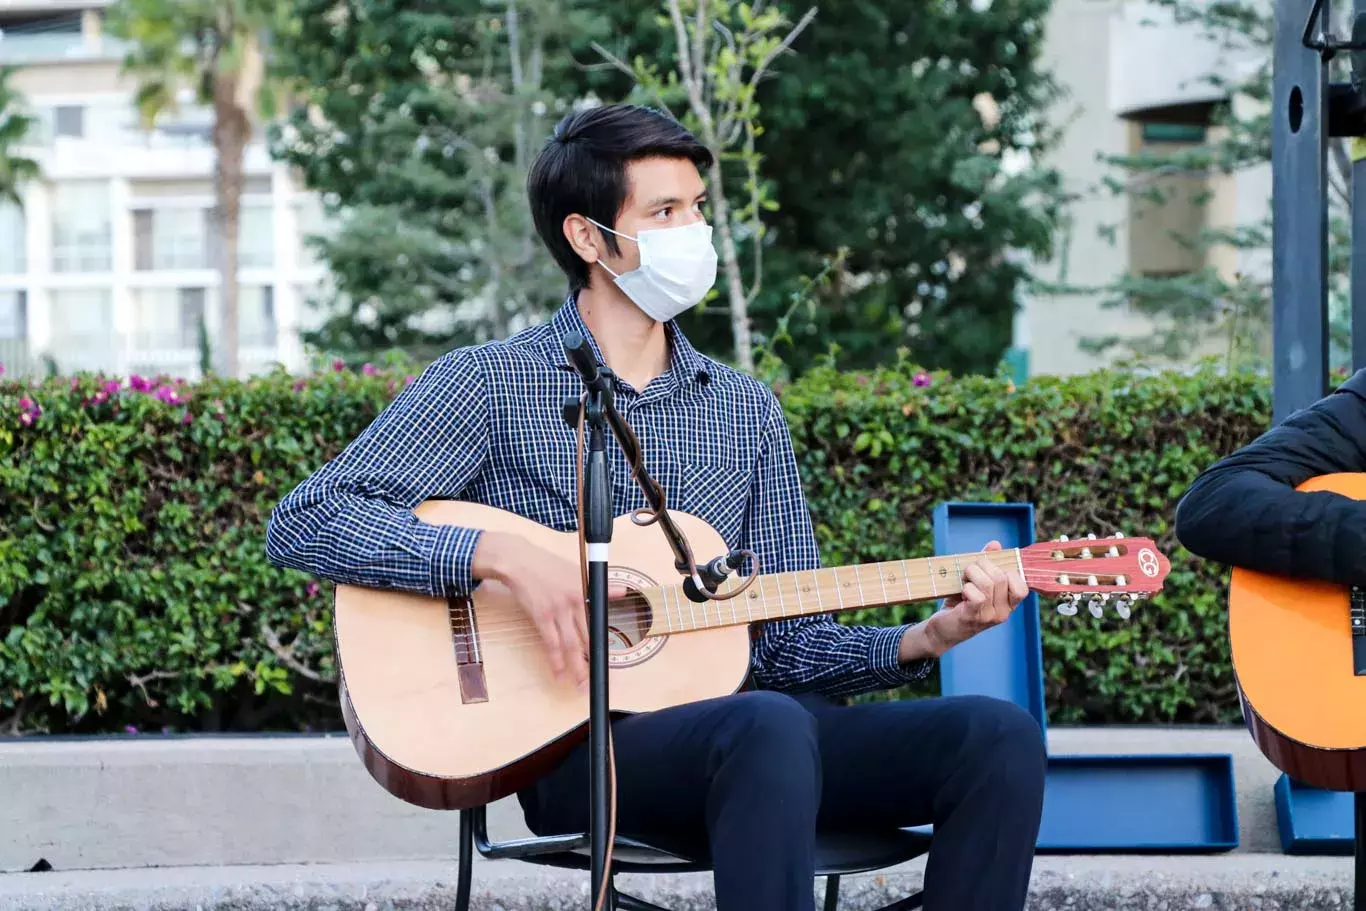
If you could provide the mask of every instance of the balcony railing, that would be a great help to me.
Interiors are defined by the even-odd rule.
[[[35,34],[13,33],[0,30],[0,65],[45,63],[67,61],[121,59],[126,53],[130,43],[122,40],[103,36],[88,38],[77,32],[66,32]]]

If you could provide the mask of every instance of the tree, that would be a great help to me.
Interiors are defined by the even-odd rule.
[[[761,213],[777,207],[760,175],[761,156],[755,146],[761,132],[756,90],[779,55],[788,49],[817,14],[814,6],[792,27],[783,11],[758,0],[752,5],[724,0],[666,0],[667,17],[660,16],[660,26],[673,29],[675,67],[662,77],[657,67],[637,58],[633,67],[599,44],[593,45],[601,55],[636,81],[642,95],[668,109],[681,102],[688,114],[683,119],[714,156],[709,175],[709,198],[724,271],[735,362],[742,370],[753,371],[754,354],[749,307],[762,287],[765,226]],[[741,275],[737,237],[748,237],[754,260],[747,289]],[[726,160],[733,160],[740,168],[727,179],[724,172]],[[747,202],[742,208],[736,205],[742,194]]]
[[[568,34],[597,34],[596,19],[576,0],[517,0],[493,4],[470,0],[434,0],[417,8],[397,0],[353,0],[342,8],[332,0],[298,0],[296,29],[275,44],[275,70],[297,87],[304,102],[272,136],[272,153],[300,169],[307,187],[321,192],[329,213],[341,223],[337,234],[313,241],[332,274],[334,293],[322,303],[332,312],[309,343],[361,360],[395,347],[425,359],[460,343],[505,335],[543,316],[562,299],[555,289],[564,279],[540,247],[525,199],[525,177],[536,151],[571,101],[559,91],[569,64],[562,52]]]
[[[264,77],[262,45],[271,31],[279,29],[290,6],[270,0],[121,0],[109,9],[108,28],[113,35],[133,42],[123,67],[139,81],[135,102],[145,124],[151,126],[162,113],[176,109],[180,91],[191,90],[197,103],[213,107],[212,143],[215,151],[213,223],[215,227],[222,338],[216,347],[219,372],[231,378],[238,375],[238,254],[245,151],[253,132],[252,114],[258,109],[268,118],[276,107],[275,95]]]
[[[789,325],[791,343],[780,346],[791,370],[798,373],[835,348],[843,365],[864,366],[887,361],[901,345],[922,365],[961,371],[992,371],[1008,347],[1019,292],[1029,279],[1028,257],[1050,254],[1061,202],[1059,175],[1042,160],[1054,137],[1043,116],[1058,90],[1040,64],[1049,0],[997,0],[989,4],[823,0],[816,23],[756,88],[754,102],[762,107],[762,130],[753,142],[774,208],[766,208],[761,289],[748,310],[757,343],[766,347],[792,296],[840,250],[845,250],[841,271],[813,291],[815,303]],[[615,37],[602,43],[614,56],[665,72],[678,67],[673,28],[660,28],[658,0],[617,0],[602,7]],[[732,314],[710,306],[685,314],[680,320],[702,349],[719,356],[733,350]],[[635,84],[615,66],[592,66],[602,58],[586,39],[577,47],[583,91],[620,98]],[[754,237],[736,239],[742,270],[752,270]]]
[[[1170,232],[1170,241],[1185,248],[1202,266],[1181,274],[1149,276],[1128,271],[1109,284],[1090,288],[1061,282],[1056,291],[1101,295],[1102,308],[1127,308],[1150,318],[1151,330],[1133,335],[1095,333],[1082,341],[1089,350],[1112,353],[1122,359],[1182,361],[1216,341],[1230,365],[1268,363],[1271,356],[1271,211],[1268,199],[1262,216],[1242,223],[1221,224],[1205,213],[1199,230]],[[1211,178],[1238,181],[1269,167],[1271,152],[1271,72],[1275,27],[1272,6],[1252,0],[1233,0],[1212,4],[1175,0],[1149,0],[1171,18],[1152,17],[1147,26],[1173,23],[1197,27],[1202,39],[1221,51],[1231,51],[1235,65],[1215,66],[1202,78],[1222,99],[1210,105],[1204,139],[1167,152],[1159,150],[1106,157],[1115,172],[1092,192],[1120,194],[1136,218],[1155,215],[1165,206],[1190,202],[1203,209],[1213,196],[1208,189],[1189,189],[1207,185]],[[1348,271],[1350,252],[1351,165],[1344,139],[1330,138],[1328,167],[1330,328],[1334,363],[1345,359],[1350,337],[1347,319]],[[1240,263],[1235,271],[1217,267],[1218,259],[1233,257]],[[1113,240],[1116,226],[1104,225],[1100,230]],[[1346,67],[1345,55],[1338,57],[1333,67]],[[1336,34],[1349,31],[1339,24]]]
[[[22,188],[25,183],[40,176],[40,167],[37,162],[27,157],[20,151],[35,123],[35,119],[25,111],[23,96],[9,83],[15,69],[11,67],[0,68],[0,202],[10,202],[22,208]]]

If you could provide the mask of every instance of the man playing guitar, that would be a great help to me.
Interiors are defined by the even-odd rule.
[[[567,685],[587,686],[587,627],[580,567],[526,543],[494,532],[420,522],[411,510],[432,497],[474,501],[508,510],[558,530],[574,529],[578,518],[574,436],[561,417],[560,401],[581,391],[582,382],[565,355],[562,338],[579,330],[616,375],[615,401],[642,441],[646,468],[665,490],[671,509],[705,518],[732,546],[756,553],[763,573],[817,568],[820,560],[783,413],[767,386],[694,350],[673,319],[700,301],[716,279],[716,254],[703,212],[709,151],[672,119],[644,108],[614,104],[569,115],[558,125],[529,173],[528,192],[536,229],[569,280],[569,297],[551,320],[503,340],[453,350],[437,360],[355,440],[278,504],[269,523],[270,559],[335,582],[447,596],[495,579],[507,586],[539,629],[549,664]],[[1007,911],[1024,908],[1042,807],[1046,760],[1042,735],[1031,715],[1009,702],[981,697],[934,698],[845,706],[836,699],[922,679],[945,650],[1007,619],[1028,591],[1022,578],[982,560],[965,568],[963,590],[924,622],[886,628],[842,625],[828,615],[765,622],[752,643],[752,688],[721,698],[630,716],[613,722],[619,834],[690,842],[709,852],[720,911],[812,911],[816,827],[872,829],[933,823],[936,831],[926,870],[925,907],[931,911]],[[587,745],[518,797],[536,833],[584,831],[589,822]],[[646,506],[618,446],[610,448],[615,515]]]
[[[1366,472],[1366,370],[1359,371],[1332,393],[1286,419],[1239,450],[1210,466],[1196,478],[1177,506],[1175,532],[1178,539],[1191,553],[1220,563],[1275,575],[1366,587],[1366,503],[1328,490],[1295,490],[1316,476],[1344,472]]]

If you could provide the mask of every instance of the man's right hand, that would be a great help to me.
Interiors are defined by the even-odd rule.
[[[557,679],[572,679],[577,686],[584,689],[589,682],[587,609],[579,566],[518,536],[495,532],[484,532],[476,548],[472,568],[475,578],[496,580],[507,586],[517,603],[532,621],[544,645],[551,668]],[[619,582],[609,585],[608,598],[625,597],[626,589]]]

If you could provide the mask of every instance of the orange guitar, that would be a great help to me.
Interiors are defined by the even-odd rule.
[[[588,732],[589,694],[553,679],[538,634],[502,585],[485,581],[470,598],[437,599],[393,591],[342,585],[335,594],[335,634],[343,715],[352,740],[367,769],[384,788],[405,801],[431,809],[467,809],[510,795],[542,775]],[[964,566],[984,555],[1004,569],[1019,571],[1033,592],[1064,597],[1062,612],[1074,614],[1077,596],[1092,594],[1091,612],[1098,617],[1112,598],[1122,618],[1128,616],[1128,600],[1159,591],[1171,565],[1150,539],[1121,537],[1047,542],[1014,549],[760,575],[735,599],[693,603],[685,594],[664,535],[621,516],[613,526],[611,578],[624,582],[631,595],[610,604],[609,699],[613,713],[636,713],[729,694],[743,686],[749,670],[750,625],[767,620],[931,600],[960,593]],[[414,513],[426,522],[512,532],[576,564],[580,558],[576,532],[558,532],[508,512],[459,501],[426,501]],[[728,551],[721,537],[705,520],[672,510],[673,519],[699,553]],[[741,587],[746,580],[729,577],[720,592]]]
[[[1255,742],[1272,763],[1292,778],[1309,785],[1336,791],[1366,791],[1366,593],[1353,594],[1345,587],[1317,581],[1289,579],[1235,567],[1230,577],[1229,628],[1234,670],[1244,718]],[[1302,491],[1331,491],[1357,500],[1366,498],[1366,474],[1342,473],[1314,477],[1297,488]]]

